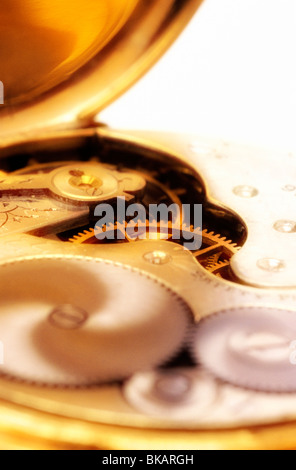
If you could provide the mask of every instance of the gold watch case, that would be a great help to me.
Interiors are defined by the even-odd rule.
[[[94,123],[95,116],[144,74],[171,44],[201,4],[201,0],[64,0],[28,0],[25,6],[18,0],[3,0],[1,4],[0,27],[1,34],[0,77],[4,85],[4,105],[0,106],[1,209],[0,214],[0,347],[1,449],[263,449],[295,447],[296,391],[293,377],[295,298],[293,251],[295,227],[290,217],[294,202],[289,176],[293,168],[290,156],[280,154],[283,170],[269,162],[269,152],[225,143],[146,132],[121,132]],[[121,243],[98,243],[90,214],[96,204],[114,201],[115,196],[149,204],[203,205],[203,227],[186,227],[187,233],[201,237],[202,247],[190,251],[163,233],[161,224],[155,220],[152,239],[121,239]],[[73,326],[73,311],[66,311],[62,328],[42,324],[26,306],[54,300],[59,305],[79,304],[80,297],[91,311],[94,303],[117,302],[119,311],[132,311],[131,320],[123,315],[112,327],[106,315],[105,334],[96,341],[90,333],[80,337],[79,325]],[[88,354],[91,347],[107,366],[98,380],[85,383],[78,380],[84,370],[93,378],[93,363]],[[236,332],[229,346],[222,341],[240,318],[243,323],[250,320],[244,332]],[[250,373],[248,360],[254,368],[266,366],[266,383]],[[70,333],[69,348],[77,353],[74,363],[69,364],[64,329]],[[42,360],[54,349],[54,367],[42,371]],[[206,328],[211,350],[208,354],[199,332]],[[132,374],[126,371],[140,356],[144,365]],[[79,308],[74,317],[84,324],[84,312]],[[154,224],[146,221],[140,228],[144,234]],[[262,175],[268,163],[270,177],[262,182]],[[222,333],[210,324],[222,320]],[[229,368],[229,350],[237,362]],[[245,355],[241,375],[237,366]],[[223,365],[219,355],[227,347]],[[136,326],[143,312],[145,323]],[[122,228],[117,220],[114,227],[119,233]],[[33,352],[43,357],[39,365]],[[162,313],[153,320],[154,312],[163,309]],[[49,317],[51,323],[56,317],[55,309]],[[264,330],[266,318],[271,330]],[[60,366],[63,374],[54,376]],[[129,329],[123,334],[125,320]]]

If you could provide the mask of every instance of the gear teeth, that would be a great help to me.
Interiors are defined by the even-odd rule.
[[[290,349],[289,344],[294,339],[293,332],[295,328],[295,312],[286,310],[253,306],[233,308],[215,313],[203,319],[192,332],[188,347],[196,364],[208,371],[214,377],[240,388],[267,393],[296,393],[296,379],[293,370],[294,366],[289,360]],[[249,341],[253,334],[253,345]]]
[[[206,267],[211,267],[215,265],[219,262],[220,254],[221,253],[217,253],[212,255],[208,258],[208,261]]]
[[[5,367],[1,368],[0,375],[31,384],[53,387],[89,386],[123,380],[140,371],[158,367],[168,362],[183,348],[194,322],[193,314],[187,303],[175,292],[156,278],[134,268],[111,261],[92,260],[81,257],[61,257],[48,257],[24,258],[15,263],[7,263],[1,272],[1,297],[4,301],[0,310],[1,334],[14,353],[5,359]],[[49,305],[55,308],[58,299],[68,299],[70,291],[73,306],[79,304],[85,313],[84,322],[80,323],[80,318],[72,314],[72,305],[68,317],[61,306],[60,315],[56,316],[54,321],[48,314]],[[36,279],[41,293],[45,288],[49,295],[44,304],[40,300],[41,310],[36,313],[34,304],[22,311],[23,300],[29,292],[37,300],[40,296],[36,287]],[[18,299],[14,300],[14,287],[10,281],[20,279],[24,280]],[[77,285],[81,285],[86,273],[92,281],[87,289],[76,289]],[[140,315],[138,307],[142,299],[142,292],[149,292],[149,299],[142,305]],[[66,328],[64,321],[65,317],[71,318],[77,328]],[[11,328],[12,322],[26,326],[25,330],[20,326],[17,335]],[[22,361],[15,360],[19,353],[20,337],[24,338],[21,349]],[[13,322],[8,307],[15,300],[15,304]],[[136,289],[132,299],[129,293],[130,287],[136,285]],[[101,306],[102,297],[105,310],[102,315]],[[57,294],[56,283],[62,286]],[[122,314],[126,319],[121,326]],[[77,344],[82,344],[83,348],[77,348]],[[91,314],[91,322],[86,321]],[[31,339],[38,337],[35,342]]]
[[[130,221],[129,223],[129,227],[137,227],[135,226],[139,227],[141,225],[139,224],[138,224],[134,221]]]
[[[68,241],[73,243],[77,242],[80,238],[79,235],[74,235],[73,237],[68,240]]]
[[[79,232],[78,234],[73,236],[73,237],[69,239],[70,242],[75,243],[83,243],[80,240],[84,238],[85,234],[86,233]]]
[[[124,232],[126,242],[134,242],[137,238],[130,236],[129,230],[126,230],[127,226],[131,230],[137,228],[140,234],[145,229],[147,233],[150,228],[161,235],[165,228],[167,236],[162,239],[170,241],[171,232],[175,230],[191,233],[202,237],[204,245],[209,246],[208,254],[204,257],[203,248],[193,253],[197,261],[208,271],[218,276],[224,267],[230,266],[229,259],[241,248],[237,244],[223,236],[218,234],[213,231],[209,231],[207,228],[203,229],[200,226],[195,228],[179,220],[174,222],[167,222],[154,220],[150,221],[147,220],[144,222],[140,220],[137,222],[133,220],[120,223],[116,222],[115,224],[110,223],[100,228],[95,227],[78,234],[70,239],[71,243],[81,244],[86,242],[98,234],[101,234],[111,230]],[[213,246],[214,254],[211,251],[211,246]]]
[[[207,266],[207,270],[213,273],[215,273],[228,266],[229,266],[229,261],[219,261],[216,263],[210,264]]]

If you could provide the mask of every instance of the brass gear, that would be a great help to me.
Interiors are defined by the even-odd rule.
[[[221,235],[205,229],[202,232],[203,245],[200,250],[196,251],[194,255],[199,262],[206,270],[219,277],[228,277],[230,262],[233,255],[239,251],[241,247],[232,241]]]
[[[209,272],[219,277],[228,278],[228,275],[231,257],[238,252],[241,247],[221,235],[207,229],[195,228],[187,226],[184,231],[191,232],[202,237],[202,245],[200,249],[192,252],[197,261]],[[126,229],[128,224],[119,224],[115,223],[104,227],[100,230],[92,228],[85,229],[69,239],[69,242],[76,244],[93,244],[104,242],[96,237],[101,233],[113,232],[118,234],[120,231],[121,235],[120,240],[124,242],[132,242],[134,240],[128,236]],[[144,230],[151,233],[151,229],[155,228],[155,239],[172,240],[172,232],[174,229],[170,223],[168,229],[160,222],[152,222],[146,221],[144,225],[140,221],[137,225],[139,232]],[[115,235],[114,243],[117,237]]]

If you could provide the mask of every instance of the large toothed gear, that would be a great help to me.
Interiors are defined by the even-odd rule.
[[[200,248],[192,251],[197,261],[208,271],[220,277],[227,277],[227,271],[230,266],[230,260],[232,256],[240,250],[240,246],[225,237],[208,230],[185,225],[181,226],[181,233],[180,230],[180,225],[174,225],[161,222],[147,220],[145,223],[138,221],[133,228],[131,222],[122,224],[115,223],[101,228],[90,228],[79,233],[71,237],[69,241],[76,244],[82,244],[87,243],[92,244],[104,242],[104,237],[108,238],[108,234],[114,234],[114,243],[118,238],[119,233],[121,241],[130,242],[139,238],[168,240],[183,244],[194,237],[197,242],[202,241]]]
[[[224,311],[211,316],[200,322],[194,335],[192,350],[196,360],[217,377],[228,382],[241,387],[268,392],[296,392],[296,368],[295,364],[296,336],[296,312],[276,309],[256,307],[245,307]]]
[[[0,272],[0,339],[4,346],[5,360],[0,372],[8,377],[47,385],[68,386],[84,386],[126,378],[134,373],[160,364],[172,357],[183,343],[186,336],[191,314],[186,304],[166,286],[141,272],[122,266],[90,258],[76,257],[39,257],[2,265]]]

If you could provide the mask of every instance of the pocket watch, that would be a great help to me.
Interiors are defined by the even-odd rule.
[[[246,449],[295,448],[296,442],[296,373],[295,206],[294,155],[263,150],[198,138],[189,141],[181,136],[143,132],[122,132],[95,123],[95,116],[140,77],[163,54],[200,5],[201,0],[70,0],[28,0],[25,6],[18,0],[1,0],[1,21],[0,78],[3,84],[3,103],[0,107],[0,367],[1,449]]]

